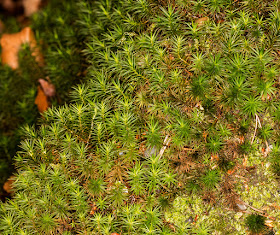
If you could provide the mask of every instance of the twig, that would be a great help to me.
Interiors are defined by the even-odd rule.
[[[246,206],[251,208],[251,209],[260,213],[264,215],[263,216],[268,218],[272,220],[276,220],[275,219],[274,217],[271,217],[265,212],[250,205],[242,201],[242,203]]]
[[[159,158],[161,158],[164,153],[164,152],[169,144],[171,140],[172,139],[168,136],[170,135],[167,135],[164,140],[163,147],[161,149],[159,153]]]
[[[244,202],[243,203],[244,205],[251,208],[252,209],[263,214],[265,213],[265,212],[250,205]]]
[[[183,148],[183,150],[190,151],[196,151],[196,149],[188,148]]]
[[[254,133],[251,143],[252,144],[253,144],[254,138],[255,138],[258,125],[258,121],[260,125],[259,117],[258,119],[257,113],[255,116],[256,116],[256,121]]]
[[[257,114],[256,113],[256,118],[258,122],[260,128],[262,128],[262,126],[259,118]]]
[[[260,128],[262,128],[262,126],[259,118],[257,114],[256,115],[256,121],[254,134],[252,139],[251,144],[253,144],[254,138],[255,138],[258,125],[259,125]],[[267,155],[270,150],[267,140],[265,140],[266,147],[266,151],[264,152],[265,158]]]

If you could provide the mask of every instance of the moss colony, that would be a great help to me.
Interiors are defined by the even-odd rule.
[[[15,158],[15,163],[17,170],[13,198],[1,206],[0,230],[5,234],[219,234],[280,234],[280,196],[279,187],[280,165],[280,137],[279,133],[280,115],[279,97],[280,1],[254,0],[243,1],[233,0],[164,1],[148,0],[113,0],[87,1],[83,0],[74,6],[77,11],[76,29],[83,39],[82,55],[87,57],[86,81],[72,89],[69,104],[47,110],[40,120],[40,127],[25,126],[25,137]],[[61,57],[60,64],[52,64],[50,78],[65,77],[59,66],[67,63],[67,71],[71,71],[71,59]],[[71,47],[66,51],[70,56],[75,49]],[[76,78],[73,73],[63,80]],[[37,18],[49,13],[38,12]],[[62,22],[66,32],[70,26]]]
[[[45,66],[39,66],[31,55],[30,49],[28,44],[22,46],[19,55],[19,69],[13,71],[9,66],[0,65],[0,184],[2,190],[2,185],[6,180],[11,170],[12,158],[19,149],[17,146],[20,142],[22,136],[21,127],[27,124],[33,125],[40,115],[34,102],[38,83],[38,79],[49,77],[56,87],[58,100],[53,99],[53,105],[62,104],[69,100],[69,92],[72,86],[83,79],[82,75],[85,65],[81,51],[81,45],[83,40],[82,36],[78,34],[78,30],[76,26],[77,14],[75,3],[71,0],[67,1],[60,1],[50,0],[47,6],[44,10],[33,15],[29,20],[32,28],[35,32],[36,38],[40,45],[40,48],[44,56]],[[20,24],[12,16],[1,15],[1,19],[5,24],[5,33],[16,33],[20,31]]]

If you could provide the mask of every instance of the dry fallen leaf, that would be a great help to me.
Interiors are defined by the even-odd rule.
[[[2,0],[1,3],[4,9],[10,10],[14,8],[14,2],[11,0]]]
[[[203,17],[198,19],[194,22],[197,23],[198,26],[200,26],[204,25],[205,22],[209,20],[209,18],[207,17]]]
[[[29,17],[30,16],[34,13],[38,11],[40,7],[41,3],[42,0],[23,0],[23,4],[25,16]]]
[[[236,203],[237,207],[242,211],[243,211],[247,210],[247,206],[245,204],[241,203],[242,204]]]
[[[13,189],[12,184],[13,184],[15,180],[15,176],[12,176],[4,183],[3,188],[7,193],[12,193],[13,191]]]
[[[41,113],[47,110],[49,106],[48,99],[48,98],[41,87],[42,86],[38,86],[37,89],[37,95],[35,100],[35,104],[36,104],[40,113]]]
[[[8,13],[14,13],[18,7],[19,3],[18,5],[18,2],[14,2],[13,0],[1,0],[0,2],[3,9]]]
[[[44,65],[44,60],[42,54],[41,54],[36,42],[34,34],[31,28],[29,27],[25,27],[25,28],[20,31],[20,32],[13,34],[3,34],[3,35],[0,42],[2,48],[2,52],[1,56],[2,60],[2,63],[5,64],[9,65],[12,69],[17,69],[19,65],[18,58],[18,53],[20,49],[22,44],[27,43],[30,45],[30,48],[32,52],[32,56],[34,56],[36,61],[37,61],[40,66]]]
[[[0,0],[0,4],[3,9],[4,9],[6,14],[10,14],[17,15],[22,14],[24,10],[24,15],[28,17],[39,10],[42,2],[42,0]]]
[[[51,97],[55,96],[56,90],[55,91],[55,86],[52,84],[51,84],[49,79],[47,77],[48,81],[44,80],[45,79],[40,79],[38,80],[43,90],[43,91],[47,97]]]

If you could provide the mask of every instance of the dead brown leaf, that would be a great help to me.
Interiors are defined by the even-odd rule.
[[[23,0],[23,2],[24,12],[25,16],[29,17],[30,16],[39,10],[42,0]]]
[[[21,1],[5,0],[0,0],[1,7],[3,8],[6,14],[14,14],[20,11],[21,5],[22,4]]]
[[[44,80],[45,79],[40,79],[38,80],[43,90],[43,91],[47,97],[51,97],[55,96],[56,91],[55,86],[51,83],[50,82],[50,81],[47,77],[48,81]]]
[[[36,104],[40,113],[41,113],[47,110],[49,106],[48,98],[41,87],[42,86],[38,86],[37,88],[38,92],[37,90],[37,95],[35,100],[35,104]]]
[[[15,180],[15,176],[10,176],[12,177],[8,178],[8,180],[4,183],[3,188],[6,192],[10,194],[11,192],[12,194],[13,190],[12,184],[13,184]]]
[[[2,9],[3,9],[5,14],[20,15],[24,13],[24,16],[30,17],[33,14],[39,10],[42,4],[43,0],[0,0],[0,4]]]
[[[31,28],[29,27],[25,27],[25,28],[20,31],[20,32],[12,34],[3,34],[3,35],[0,42],[2,49],[1,59],[2,57],[2,63],[7,65],[9,66],[13,69],[17,69],[19,65],[18,57],[18,53],[22,45],[23,44],[28,43],[32,52],[32,56],[34,56],[36,61],[40,66],[44,66],[44,60],[42,55],[37,45],[34,34]]]
[[[205,22],[209,20],[209,18],[207,17],[203,17],[198,19],[194,22],[197,23],[198,26],[203,26]]]

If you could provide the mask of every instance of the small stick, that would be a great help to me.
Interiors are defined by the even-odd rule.
[[[252,144],[253,144],[254,138],[255,138],[258,125],[259,123],[259,127],[262,128],[262,126],[259,118],[257,114],[255,115],[256,117],[256,121],[254,133],[251,143]]]
[[[257,114],[256,117],[256,121],[254,133],[251,143],[252,145],[256,134],[258,123],[257,118]]]
[[[188,148],[183,148],[183,150],[192,151],[196,151],[196,149]]]
[[[257,114],[256,115],[256,122],[254,134],[251,142],[252,145],[256,134],[258,124],[261,129],[262,127],[262,126],[259,118]],[[264,154],[265,156],[266,157],[270,150],[267,140],[265,140],[266,148],[266,150]]]
[[[92,117],[91,126],[90,133],[87,140],[86,149],[88,147],[90,138],[91,138],[93,127],[95,118],[97,113],[97,109],[95,109],[95,112]]]
[[[256,113],[256,118],[258,122],[260,128],[262,128],[262,126],[260,122],[260,120],[257,114]]]
[[[159,153],[159,158],[161,158],[164,152],[169,144],[171,140],[172,139],[168,136],[170,135],[167,135],[164,140],[163,147],[161,149]]]
[[[250,205],[244,202],[243,201],[244,206],[245,204],[246,206],[251,208],[251,209],[263,214],[263,216],[268,218],[272,220],[276,220],[275,219],[274,217],[269,217],[271,216],[267,215],[267,213]]]

